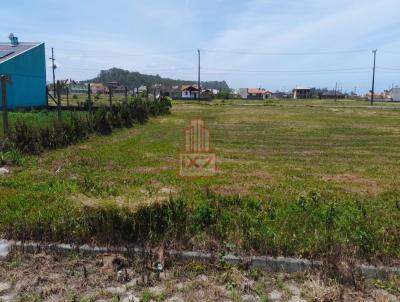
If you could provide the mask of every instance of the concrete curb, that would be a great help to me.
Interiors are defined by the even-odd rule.
[[[0,240],[0,260],[3,259],[5,259],[9,253],[10,249],[10,247],[9,242],[4,240]]]
[[[219,257],[210,253],[205,253],[190,251],[183,251],[169,250],[164,253],[174,259],[182,261],[190,261],[213,262],[220,260],[232,265],[243,265],[250,268],[258,269],[262,269],[274,272],[282,272],[289,273],[310,271],[323,268],[323,261],[313,261],[305,259],[299,259],[284,257],[276,257],[258,256],[244,257],[229,254]],[[66,244],[46,244],[40,243],[0,240],[0,259],[6,257],[9,252],[13,249],[27,253],[49,252],[58,253],[77,253],[87,255],[95,255],[112,253],[119,254],[127,254],[141,256],[143,249],[138,247],[101,247],[85,245],[77,246]],[[365,279],[387,279],[392,276],[400,276],[400,267],[374,266],[361,264],[355,267]]]

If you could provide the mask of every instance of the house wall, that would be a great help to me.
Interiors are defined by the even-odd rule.
[[[391,97],[393,101],[400,102],[400,88],[393,88],[390,92],[390,99]]]
[[[198,92],[197,94],[197,92],[187,91],[182,91],[182,98],[191,99],[196,99],[197,97]]]
[[[30,107],[47,106],[46,85],[46,74],[45,51],[45,45],[41,44],[28,51],[0,64],[0,74],[4,74],[11,75],[12,83],[7,85],[7,101],[9,109],[15,109],[19,107]]]
[[[265,94],[248,94],[247,99],[250,100],[261,100],[265,99]]]
[[[239,94],[242,99],[247,99],[248,95],[248,89],[246,88],[243,88],[239,89]]]
[[[311,90],[300,89],[296,89],[294,92],[294,99],[308,99],[312,98],[312,95]]]

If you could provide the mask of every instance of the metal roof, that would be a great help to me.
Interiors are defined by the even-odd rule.
[[[294,89],[297,90],[311,90],[311,88],[306,86],[298,86]]]
[[[24,42],[20,43],[16,46],[12,46],[9,42],[5,43],[0,42],[0,52],[6,54],[4,53],[13,52],[8,55],[2,56],[0,56],[0,64],[13,58],[29,50],[42,44],[44,43],[32,43]]]

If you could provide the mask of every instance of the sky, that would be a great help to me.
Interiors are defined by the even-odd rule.
[[[225,80],[233,88],[251,87],[287,91],[298,85],[333,89],[337,81],[339,89],[364,93],[371,89],[373,58],[372,50],[377,49],[376,91],[381,91],[400,84],[400,0],[174,0],[73,0],[65,1],[43,0],[15,0],[2,2],[0,13],[0,41],[7,41],[9,33],[13,32],[22,41],[46,42],[46,58],[51,56],[51,48],[54,48],[57,66],[56,75],[58,79],[86,80],[95,77],[100,70],[116,67],[148,74],[157,74],[174,79],[197,80],[197,48],[201,51],[201,68],[202,80]],[[47,60],[47,78],[51,79],[51,61]]]

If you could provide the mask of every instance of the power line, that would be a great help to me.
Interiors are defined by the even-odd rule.
[[[380,49],[380,53],[386,54],[399,55],[400,55],[400,51],[381,51]]]
[[[275,56],[299,56],[322,55],[335,55],[339,54],[360,53],[366,53],[370,51],[368,50],[347,50],[325,51],[318,51],[296,52],[256,52],[244,50],[220,50],[202,49],[204,52],[215,53],[235,54],[246,55],[252,55]]]
[[[141,53],[127,52],[114,52],[107,50],[107,53],[97,50],[83,50],[83,51],[75,49],[70,49],[56,48],[60,51],[68,52],[70,54],[75,54],[76,57],[84,58],[107,57],[111,57],[122,56],[127,57],[150,56],[164,56],[185,53],[193,53],[193,49],[189,50],[185,49],[186,50],[165,51],[161,52],[145,52]],[[51,51],[50,47],[45,49],[48,51]]]
[[[203,67],[203,70],[208,70],[226,72],[228,73],[233,72],[255,73],[311,73],[332,72],[353,71],[370,71],[370,68],[365,67],[353,68],[330,69],[310,70],[254,70],[232,69],[215,69]]]
[[[392,67],[394,68],[390,67],[381,67],[377,66],[376,69],[391,71],[400,71],[400,67]]]

